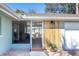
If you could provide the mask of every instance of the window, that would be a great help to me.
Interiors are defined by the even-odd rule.
[[[25,21],[27,22],[23,21],[13,21],[13,41],[12,42],[17,44],[21,43],[22,44],[30,44],[30,21]]]
[[[1,34],[1,16],[0,18],[0,36]]]

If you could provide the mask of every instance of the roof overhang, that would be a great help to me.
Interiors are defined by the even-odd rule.
[[[20,20],[58,20],[61,21],[59,20],[64,21],[79,21],[79,15],[73,14],[27,14],[22,17],[24,18]]]
[[[6,14],[8,15],[6,16],[9,16],[16,20],[53,20],[66,21],[79,21],[79,15],[73,14],[56,14],[52,13],[48,14],[47,13],[43,14],[27,14],[20,17],[12,10],[7,6],[4,4],[0,4],[0,11]]]
[[[18,18],[19,18],[13,10],[12,10],[6,5],[2,3],[0,5],[0,11],[4,13],[5,13],[6,16],[10,16],[12,18],[16,20],[18,20]]]

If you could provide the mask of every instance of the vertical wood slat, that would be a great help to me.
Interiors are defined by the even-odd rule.
[[[60,42],[61,44],[60,40],[60,36],[59,25],[59,21],[55,21],[55,42],[57,47],[60,48]]]
[[[44,21],[44,26],[45,24],[48,28],[49,29],[44,29],[44,46],[46,49],[51,48],[47,45],[50,43],[55,42],[57,47],[60,48],[60,42],[61,44],[60,40],[60,36],[59,25],[59,21],[55,21],[55,23],[53,24],[55,27],[51,29],[47,26],[50,26],[50,21],[46,21],[45,23]]]
[[[48,26],[49,28],[49,22],[44,22],[45,27],[44,32],[44,48],[46,49],[50,48],[48,46],[49,41],[48,43],[49,39],[49,31]]]
[[[50,21],[48,21],[44,22],[44,23],[46,27],[44,30],[44,43],[45,41],[44,45],[47,50],[49,48],[49,44],[53,42],[54,40],[54,27],[52,30],[50,27]],[[53,25],[54,25],[54,24],[53,23]]]

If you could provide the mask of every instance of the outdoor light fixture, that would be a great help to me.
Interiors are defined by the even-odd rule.
[[[54,21],[51,21],[51,23],[54,23]]]
[[[55,22],[54,21],[50,21],[50,28],[53,28]]]

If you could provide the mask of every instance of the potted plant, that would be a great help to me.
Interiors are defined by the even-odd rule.
[[[50,51],[52,52],[56,52],[57,51],[57,47],[55,43],[51,43],[50,46]]]

